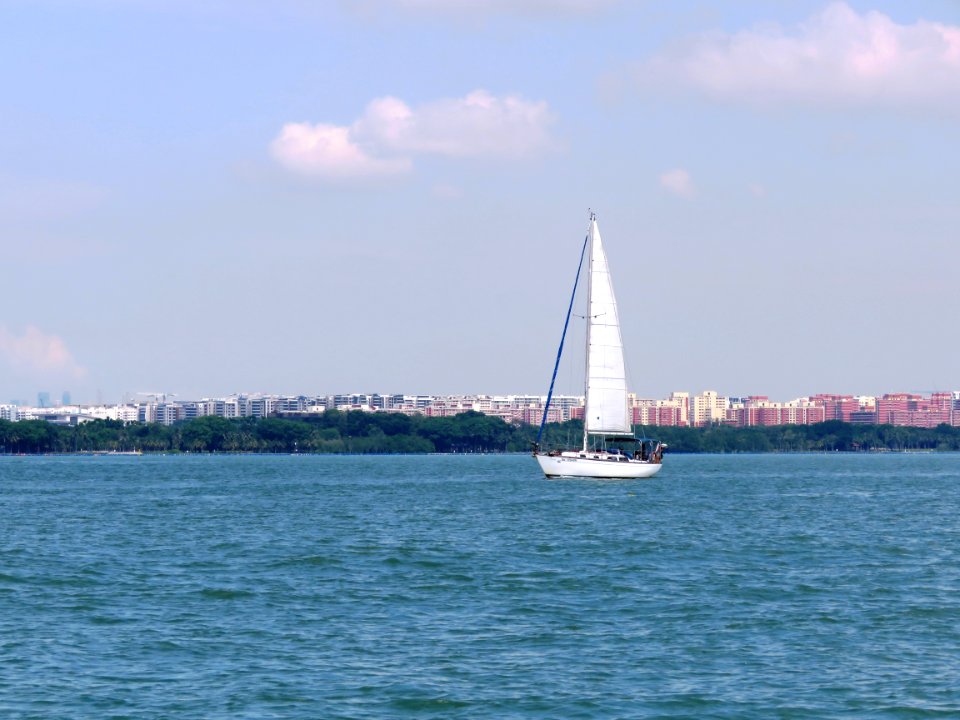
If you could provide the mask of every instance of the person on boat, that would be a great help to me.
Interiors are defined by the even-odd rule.
[[[652,462],[656,464],[661,464],[662,461],[663,447],[662,443],[658,442],[656,447],[653,452],[652,458]]]

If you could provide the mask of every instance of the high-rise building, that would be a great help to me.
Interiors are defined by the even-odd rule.
[[[184,418],[184,410],[180,403],[161,403],[154,406],[154,421],[166,425],[170,425]]]
[[[689,392],[682,392],[676,391],[671,393],[668,399],[670,403],[678,409],[678,413],[676,416],[676,424],[685,426],[689,424],[690,398]]]
[[[685,392],[674,392],[667,400],[658,400],[637,398],[632,393],[629,397],[632,410],[632,424],[637,425],[668,426],[684,426],[688,425],[689,394]]]
[[[807,425],[823,422],[825,418],[825,407],[807,398],[801,398],[784,403],[770,401],[767,396],[747,396],[727,410],[727,422],[741,427],[756,426],[769,426],[793,424]]]
[[[727,398],[719,396],[717,392],[708,390],[690,399],[689,417],[691,425],[698,427],[718,422],[723,422],[726,418],[726,411],[729,406]]]
[[[50,393],[47,391],[39,391],[37,397],[37,406],[40,408],[50,408]]]
[[[824,408],[824,416],[825,420],[839,420],[850,423],[852,414],[864,411],[863,403],[857,398],[851,395],[841,395],[820,393],[809,398],[813,403]]]
[[[71,406],[71,393],[66,390],[62,392],[61,405],[64,406]]]
[[[904,393],[886,394],[877,399],[877,423],[882,424],[921,427],[935,427],[940,424],[950,424],[952,420],[952,393],[934,392],[928,399],[916,394]]]

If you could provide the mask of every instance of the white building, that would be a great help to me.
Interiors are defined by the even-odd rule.
[[[702,426],[722,422],[726,419],[726,412],[729,406],[728,398],[719,396],[716,391],[709,390],[695,396],[690,400],[690,424],[694,426]]]

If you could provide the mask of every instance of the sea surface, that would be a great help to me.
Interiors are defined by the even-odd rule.
[[[295,456],[0,457],[0,718],[693,718],[960,717],[960,454],[824,455],[669,456],[655,479],[636,481],[545,480],[527,456],[332,457]]]

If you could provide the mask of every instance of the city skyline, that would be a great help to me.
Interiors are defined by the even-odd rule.
[[[397,413],[435,417],[451,417],[471,411],[497,417],[509,423],[535,424],[583,419],[586,404],[584,395],[552,395],[524,394],[491,395],[487,394],[450,395],[387,393],[347,393],[327,395],[303,395],[234,394],[227,396],[186,399],[165,393],[138,393],[146,398],[114,404],[45,406],[50,393],[40,392],[37,407],[0,403],[0,421],[46,420],[58,424],[74,425],[95,420],[115,420],[127,423],[157,423],[168,425],[209,415],[229,419],[308,415],[329,410]],[[772,400],[766,395],[727,396],[709,389],[696,394],[676,390],[664,399],[643,398],[631,392],[626,396],[627,412],[633,426],[677,426],[700,427],[721,424],[742,427],[788,425],[811,425],[831,420],[860,424],[883,424],[932,428],[942,424],[960,427],[960,390],[932,392],[927,396],[910,393],[886,393],[874,396],[818,393],[786,401]]]
[[[954,168],[960,163],[960,5],[946,0],[703,4],[695,0],[659,5],[612,0],[453,1],[401,0],[314,4],[285,0],[270,4],[136,0],[15,0],[0,7],[0,129],[0,251],[4,260],[4,312],[0,317],[0,398],[28,400],[42,389],[83,403],[166,387],[187,396],[268,387],[280,392],[377,384],[455,394],[477,389],[546,389],[589,208],[598,210],[622,315],[626,354],[638,395],[661,398],[695,377],[703,387],[761,389],[775,397],[800,397],[811,388],[872,393],[955,387],[960,335],[950,330],[960,252],[955,236],[960,219]]]
[[[47,390],[41,390],[34,393],[35,402],[21,398],[0,398],[0,405],[12,405],[22,407],[51,408],[74,405],[81,406],[133,404],[149,402],[193,402],[216,398],[239,397],[251,398],[270,397],[282,398],[287,397],[324,398],[359,396],[378,397],[418,397],[441,398],[475,397],[547,397],[549,391],[521,391],[446,393],[430,392],[425,389],[401,392],[376,391],[354,392],[312,392],[308,391],[287,393],[264,390],[246,390],[223,393],[204,392],[189,394],[170,391],[136,392],[125,392],[118,398],[100,398],[95,401],[72,403],[72,393],[68,388],[58,394]],[[874,398],[886,395],[910,395],[959,394],[959,390],[944,387],[931,389],[897,388],[870,392],[828,391],[809,392],[793,396],[778,396],[781,402],[788,402],[799,399],[832,395],[857,398]],[[699,393],[715,393],[725,398],[772,397],[769,393],[761,395],[762,389],[756,388],[741,392],[721,392],[705,387]],[[578,392],[566,390],[554,393],[555,397],[584,399],[582,390]],[[628,395],[632,398],[648,398],[653,396],[645,396],[628,388]],[[689,391],[673,389],[663,397],[679,393],[696,394]],[[369,388],[372,383],[362,383]],[[694,386],[686,383],[685,388]]]

